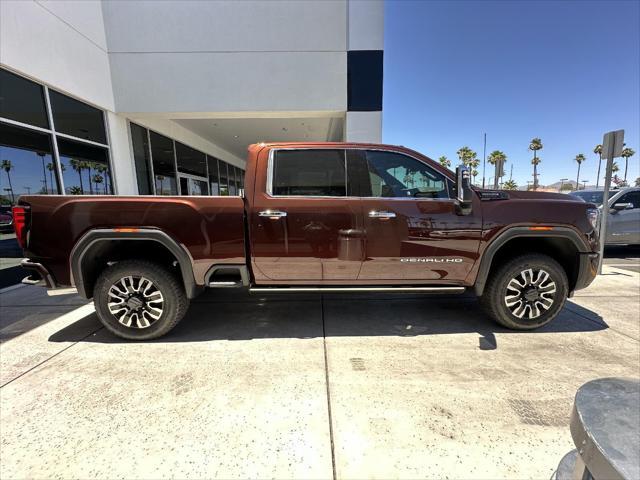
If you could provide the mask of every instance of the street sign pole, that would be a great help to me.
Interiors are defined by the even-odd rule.
[[[612,172],[614,158],[621,156],[624,136],[624,130],[617,131],[609,132],[604,135],[603,144],[603,158],[606,158],[606,170],[602,206],[602,210],[600,220],[599,238],[600,242],[599,259],[598,274],[602,274],[603,257],[606,238],[607,220],[609,213],[609,207],[608,203]]]

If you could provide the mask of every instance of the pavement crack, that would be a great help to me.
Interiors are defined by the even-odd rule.
[[[322,319],[323,341],[325,376],[328,414],[331,451],[332,470],[333,480],[337,478],[336,474],[335,451],[334,443],[333,426],[331,403],[331,396],[329,379],[328,360],[326,337],[325,312],[324,311],[324,294],[321,294],[321,315]]]
[[[105,327],[101,326],[83,337],[76,341],[44,360],[35,365],[12,379],[1,385],[0,384],[0,389],[8,385],[22,377],[57,356],[76,345]]]

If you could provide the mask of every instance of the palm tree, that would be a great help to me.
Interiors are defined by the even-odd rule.
[[[93,165],[92,162],[88,161],[83,161],[81,162],[82,166],[82,169],[84,169],[88,170],[88,177],[90,194],[92,195],[93,193],[92,178],[91,170]]]
[[[80,161],[76,159],[71,159],[69,163],[73,169],[74,170],[78,172],[80,183],[80,194],[84,194],[83,188],[82,175],[82,171],[84,168],[84,164],[85,162]],[[79,193],[71,193],[76,195]]]
[[[99,184],[103,183],[104,179],[104,177],[99,173],[97,173],[93,175],[92,180],[96,185],[96,193],[99,193]]]
[[[473,182],[475,185],[476,181],[476,178],[478,174],[479,173],[477,169],[480,163],[479,159],[475,157],[475,152],[471,152],[473,153],[473,157],[469,160],[468,165],[471,169],[471,174],[473,178]]]
[[[628,159],[634,155],[635,154],[634,150],[628,147],[627,147],[623,149],[621,153],[621,157],[625,158],[625,162],[624,181],[626,182],[627,178],[628,164]]]
[[[451,166],[451,162],[447,157],[443,155],[438,160],[441,165],[446,168],[448,168]]]
[[[586,159],[585,155],[580,153],[581,154],[576,155],[575,159],[573,159],[577,162],[578,166],[578,169],[576,183],[576,190],[579,190],[579,178],[581,165]]]
[[[602,154],[603,144],[599,144],[594,148],[593,152],[599,156],[598,170],[596,184],[596,188],[598,188],[599,184],[600,172],[601,168]]]
[[[619,171],[619,167],[617,163],[617,162],[614,161],[612,164],[612,174],[614,174]]]
[[[12,161],[4,159],[6,160],[2,160],[1,165],[0,163],[0,168],[5,171],[8,178],[9,187],[10,195],[11,193],[12,204],[16,203],[15,202],[14,193],[11,182],[10,174],[10,170],[13,169]]]
[[[517,190],[517,183],[513,180],[511,179],[504,182],[503,187],[504,190]]]
[[[475,157],[477,155],[467,146],[465,146],[460,148],[457,152],[460,162],[467,166],[468,166],[469,162],[470,159]]]
[[[107,173],[107,166],[103,164],[97,163],[94,164],[94,168],[98,173],[99,174],[105,174],[103,179],[104,185],[104,193],[106,196],[107,192],[107,181],[105,180],[108,180]],[[98,189],[96,186],[96,191],[98,191]]]
[[[495,166],[498,163],[502,163],[506,162],[507,158],[506,154],[503,151],[495,150],[489,154],[488,161],[490,164]],[[499,177],[494,178],[494,189],[498,189]],[[501,173],[504,174],[504,172],[502,169]]]
[[[69,194],[72,195],[82,195],[83,193],[83,191],[81,187],[75,186],[71,186],[69,189]]]
[[[46,166],[47,170],[49,171],[50,181],[52,192],[52,194],[54,190],[53,173],[54,169],[55,171],[55,165],[53,162],[49,162]]]
[[[536,137],[532,139],[528,148],[534,152],[534,158],[532,159],[532,163],[534,167],[534,171],[533,176],[534,176],[533,191],[537,190],[538,184],[538,180],[537,165],[542,161],[537,156],[537,151],[542,149],[543,145],[541,139]]]

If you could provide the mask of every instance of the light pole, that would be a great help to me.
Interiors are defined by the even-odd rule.
[[[588,182],[588,180],[583,180],[585,179],[581,180],[581,183],[583,183],[583,190],[586,190],[586,185]]]
[[[562,187],[563,189],[564,182],[568,180],[568,178],[559,179],[561,180],[561,186],[560,184],[559,192],[562,192]]]
[[[27,195],[31,195],[30,194],[31,187],[27,186],[22,187],[27,191]]]

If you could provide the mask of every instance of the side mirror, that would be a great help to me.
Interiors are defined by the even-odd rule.
[[[471,177],[469,169],[463,165],[459,165],[456,169],[456,201],[457,211],[459,215],[467,215],[471,213],[472,207],[473,191],[471,187]]]
[[[611,211],[612,214],[613,213],[624,210],[631,209],[634,205],[630,203],[617,203],[612,206]]]

